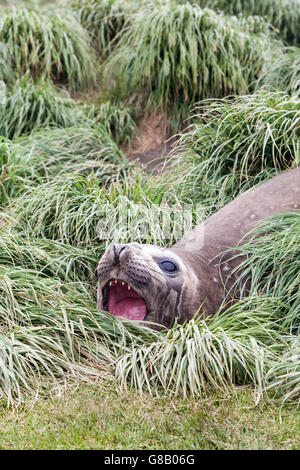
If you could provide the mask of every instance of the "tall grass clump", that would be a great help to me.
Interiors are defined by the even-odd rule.
[[[260,74],[263,63],[272,43],[272,37],[266,31],[254,33],[252,21],[247,30],[245,19],[240,23],[236,18],[230,19],[222,14],[190,4],[179,5],[169,1],[165,3],[149,4],[137,12],[128,30],[123,34],[117,46],[107,62],[108,75],[114,78],[123,93],[130,94],[143,94],[147,106],[152,110],[159,108],[173,113],[173,120],[177,115],[177,122],[193,102],[209,97],[222,97],[233,93],[242,94],[249,91],[249,86]]]
[[[0,107],[0,135],[10,139],[13,139],[23,134],[28,134],[37,128],[53,126],[68,127],[73,126],[86,119],[84,114],[74,101],[67,95],[61,92],[57,92],[50,82],[45,82],[42,80],[37,83],[32,82],[29,77],[25,77],[15,82],[14,86],[6,91],[5,101]]]
[[[199,396],[209,389],[219,390],[225,392],[234,385],[240,385],[251,384],[257,387],[257,391],[261,394],[263,389],[265,374],[275,356],[276,351],[272,349],[272,343],[278,339],[278,333],[272,329],[273,319],[272,309],[275,305],[266,298],[263,302],[253,298],[234,305],[223,314],[216,314],[208,323],[198,319],[192,320],[184,325],[178,325],[167,331],[157,333],[157,337],[146,341],[142,344],[132,344],[131,350],[120,355],[116,370],[117,377],[123,386],[129,384],[141,391],[146,389],[151,393],[158,394],[164,392],[172,395]],[[279,340],[278,351],[281,346]]]
[[[97,226],[101,213],[102,204],[106,199],[104,186],[99,174],[97,177],[92,171],[88,176],[69,174],[62,176],[38,186],[32,190],[30,189],[12,202],[13,207],[9,208],[18,220],[23,220],[23,229],[31,236],[44,237],[50,239],[72,244],[78,246],[90,246],[94,243],[97,243]],[[23,202],[21,208],[21,199]]]
[[[103,247],[99,246],[83,248],[73,246],[48,239],[42,238],[28,238],[25,233],[18,233],[16,230],[10,229],[1,230],[0,251],[1,267],[6,267],[21,268],[31,271],[39,272],[43,277],[52,277],[60,280],[65,283],[72,282],[83,282],[95,288],[96,282],[95,272],[100,256],[103,252]]]
[[[114,165],[126,165],[126,160],[119,148],[102,126],[91,121],[82,121],[81,125],[64,128],[41,129],[34,132],[28,136],[15,139],[10,146],[14,151],[20,163],[22,162],[26,163],[27,168],[34,168],[42,176],[46,176],[48,180],[61,173],[79,173],[90,172],[92,168],[96,172],[99,167],[102,170],[107,169],[110,175]]]
[[[10,142],[5,139],[1,139],[0,142],[0,207],[6,203],[10,196],[14,191],[15,180],[14,157],[15,156],[10,150],[9,146]]]
[[[251,288],[250,295],[266,296],[270,299],[277,299],[279,303],[279,308],[273,310],[284,346],[282,352],[267,371],[265,379],[266,391],[274,398],[282,403],[291,402],[300,404],[299,400],[300,384],[300,293],[300,212],[277,215],[261,222],[252,232],[252,236],[248,242],[242,246],[240,254],[247,257],[241,265],[241,272],[238,281],[239,288],[243,287],[246,278],[251,277]]]
[[[119,165],[119,172],[115,171],[114,178],[108,177],[107,171],[105,167],[100,171],[83,174],[66,173],[37,186],[26,190],[6,207],[6,211],[19,223],[21,231],[26,233],[30,237],[42,237],[82,247],[91,247],[99,243],[99,223],[106,235],[102,241],[111,243],[112,239],[122,238],[123,242],[132,241],[132,236],[137,241],[157,242],[162,239],[164,231],[160,226],[160,220],[158,216],[153,223],[154,211],[158,210],[167,192],[167,185],[158,185],[153,181],[147,181],[146,176],[137,168],[126,168]],[[125,219],[130,212],[131,220],[129,226]],[[151,224],[151,231],[143,229],[143,223],[146,228]],[[168,208],[164,210],[168,213]]]
[[[92,313],[94,303],[92,265],[91,255],[78,249],[65,246],[46,240],[31,241],[8,230],[2,228],[0,247],[0,357],[1,361],[0,376],[0,397],[10,404],[21,402],[26,395],[42,393],[44,389],[58,389],[72,382],[85,381],[91,383],[98,379],[112,375],[114,361],[113,350],[108,348],[101,326],[98,322],[103,317],[96,312]],[[86,274],[84,281],[80,281],[80,271]]]
[[[272,398],[284,404],[287,403],[293,403],[291,404],[300,406],[300,336],[288,338],[287,347],[283,354],[267,373],[266,378],[266,386],[267,390],[272,396]]]
[[[280,319],[280,326],[286,334],[300,334],[300,223],[300,212],[276,215],[267,219],[259,224],[252,232],[252,235],[249,241],[240,247],[238,256],[246,256],[246,260],[242,262],[240,268],[242,272],[239,277],[238,284],[242,293],[245,280],[250,277],[252,286],[250,291],[251,295],[267,295],[267,296],[280,299],[282,315]]]
[[[266,62],[261,76],[257,83],[258,87],[265,86],[271,87],[273,89],[281,90],[286,92],[293,96],[300,96],[300,48],[295,47],[285,48],[284,53]]]
[[[273,92],[261,89],[252,94],[239,97],[229,97],[219,100],[206,100],[198,104],[195,110],[194,122],[180,138],[179,145],[174,152],[174,168],[175,175],[173,183],[178,193],[184,198],[189,198],[209,206],[212,204],[215,209],[228,202],[240,193],[269,178],[278,172],[298,164],[300,160],[300,136],[299,132],[300,102],[298,98],[289,96],[282,92]]]
[[[12,69],[12,65],[9,60],[8,55],[8,51],[6,46],[4,43],[0,42],[0,80],[6,83],[12,82],[14,78],[14,74]]]
[[[133,115],[133,110],[130,108],[120,104],[114,104],[108,101],[101,104],[99,107],[95,108],[95,120],[101,124],[107,132],[109,134],[110,134],[117,144],[122,144],[129,143],[133,134],[137,129],[137,127]]]
[[[26,9],[14,9],[7,11],[1,15],[0,24],[0,42],[5,44],[7,51],[7,57],[15,73],[20,76],[29,71],[34,78],[42,78],[51,79],[67,86],[72,90],[80,90],[89,88],[95,84],[95,66],[92,51],[88,34],[70,11],[49,14],[49,16]]]
[[[104,57],[110,54],[115,43],[130,20],[132,14],[137,9],[137,5],[133,2],[129,1],[123,2],[120,0],[85,0],[80,2],[76,1],[72,2],[72,7],[78,17],[81,24],[88,32],[90,35],[96,51],[103,57]]]
[[[63,175],[88,175],[92,172],[104,184],[110,183],[112,179],[119,179],[129,164],[118,147],[102,126],[92,123],[86,127],[80,127],[41,129],[34,132],[28,136],[17,138],[12,142],[4,138],[0,144],[0,159],[1,163],[0,184],[0,204],[3,205],[27,190]]]
[[[90,246],[97,241],[97,234],[96,229],[101,209],[101,205],[102,201],[105,197],[104,190],[101,186],[100,180],[92,173],[87,177],[80,175],[66,175],[47,182],[38,186],[32,190],[30,189],[19,197],[12,201],[13,207],[9,209],[18,220],[23,217],[23,230],[31,236],[43,237],[63,242],[81,246]]]
[[[299,389],[299,353],[298,336],[290,337],[280,322],[287,310],[281,306],[282,299],[267,295],[253,295],[237,302],[224,312],[217,312],[212,318],[205,321],[194,319],[183,325],[175,325],[169,330],[157,332],[142,342],[133,342],[129,348],[120,350],[116,367],[116,378],[123,387],[130,386],[140,391],[148,391],[151,395],[164,393],[174,396],[180,395],[198,397],[207,391],[217,390],[224,394],[235,385],[250,385],[255,388],[258,400],[267,395],[272,399],[277,398],[281,401],[297,401]]]
[[[99,314],[91,312],[91,306],[88,302],[89,293],[83,284],[63,284],[54,278],[45,277],[36,271],[4,266],[0,263],[0,289],[1,293],[0,308],[0,354],[1,360],[0,383],[0,396],[10,404],[22,401],[25,395],[42,393],[45,387],[58,388],[67,384],[71,381],[86,381],[90,383],[112,374],[110,370],[115,357],[105,345],[105,339],[101,344],[101,327],[98,322]]]
[[[233,2],[229,0],[193,0],[190,2],[199,4],[203,7],[207,7],[215,9],[219,9],[223,11],[227,14],[238,15],[240,14],[245,16],[256,15],[263,17],[278,30],[279,33],[283,40],[290,44],[300,45],[300,34],[299,30],[300,16],[300,5],[298,0],[237,0]]]
[[[102,126],[89,121],[85,126],[86,122],[80,123],[81,125],[64,128],[41,129],[34,132],[31,135],[14,140],[12,146],[22,160],[26,160],[26,155],[29,160],[29,165],[42,166],[52,174],[57,174],[63,172],[73,171],[78,173],[80,170],[89,169],[101,162],[107,164],[118,164],[127,163],[119,148]]]

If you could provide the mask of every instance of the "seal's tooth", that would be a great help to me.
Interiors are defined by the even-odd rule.
[[[112,280],[110,283],[109,281],[109,286],[113,285],[112,284]]]
[[[122,282],[122,286],[126,285],[124,284],[126,283]]]
[[[127,285],[129,291],[131,288],[128,284],[128,287]]]

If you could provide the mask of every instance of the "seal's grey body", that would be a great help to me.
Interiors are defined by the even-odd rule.
[[[107,250],[98,265],[98,308],[110,311],[113,314],[140,320],[146,320],[161,324],[167,327],[171,327],[175,319],[180,323],[191,319],[199,308],[199,314],[206,316],[214,314],[223,302],[227,291],[230,290],[235,280],[234,270],[242,260],[242,257],[233,257],[233,253],[224,253],[227,249],[236,247],[245,241],[246,234],[260,221],[272,215],[294,211],[300,211],[300,167],[283,173],[262,184],[254,189],[243,194],[228,204],[195,229],[187,234],[177,243],[169,249],[135,243],[124,245],[114,245]]]

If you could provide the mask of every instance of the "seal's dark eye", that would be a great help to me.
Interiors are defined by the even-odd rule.
[[[168,259],[162,259],[157,261],[159,266],[164,272],[169,273],[175,273],[179,271],[178,265],[173,261]]]

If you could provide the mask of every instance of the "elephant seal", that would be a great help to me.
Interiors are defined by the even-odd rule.
[[[190,320],[196,313],[204,317],[212,315],[218,310],[236,279],[237,274],[232,276],[243,257],[233,257],[233,253],[226,253],[226,249],[237,247],[247,239],[246,235],[258,221],[276,214],[300,210],[300,166],[294,169],[284,172],[253,189],[244,193],[228,204],[193,230],[189,232],[177,243],[170,248],[163,248],[152,245],[133,243],[110,246],[100,260],[97,268],[98,282],[98,308],[128,319],[153,322],[171,328],[175,320],[180,323]]]

